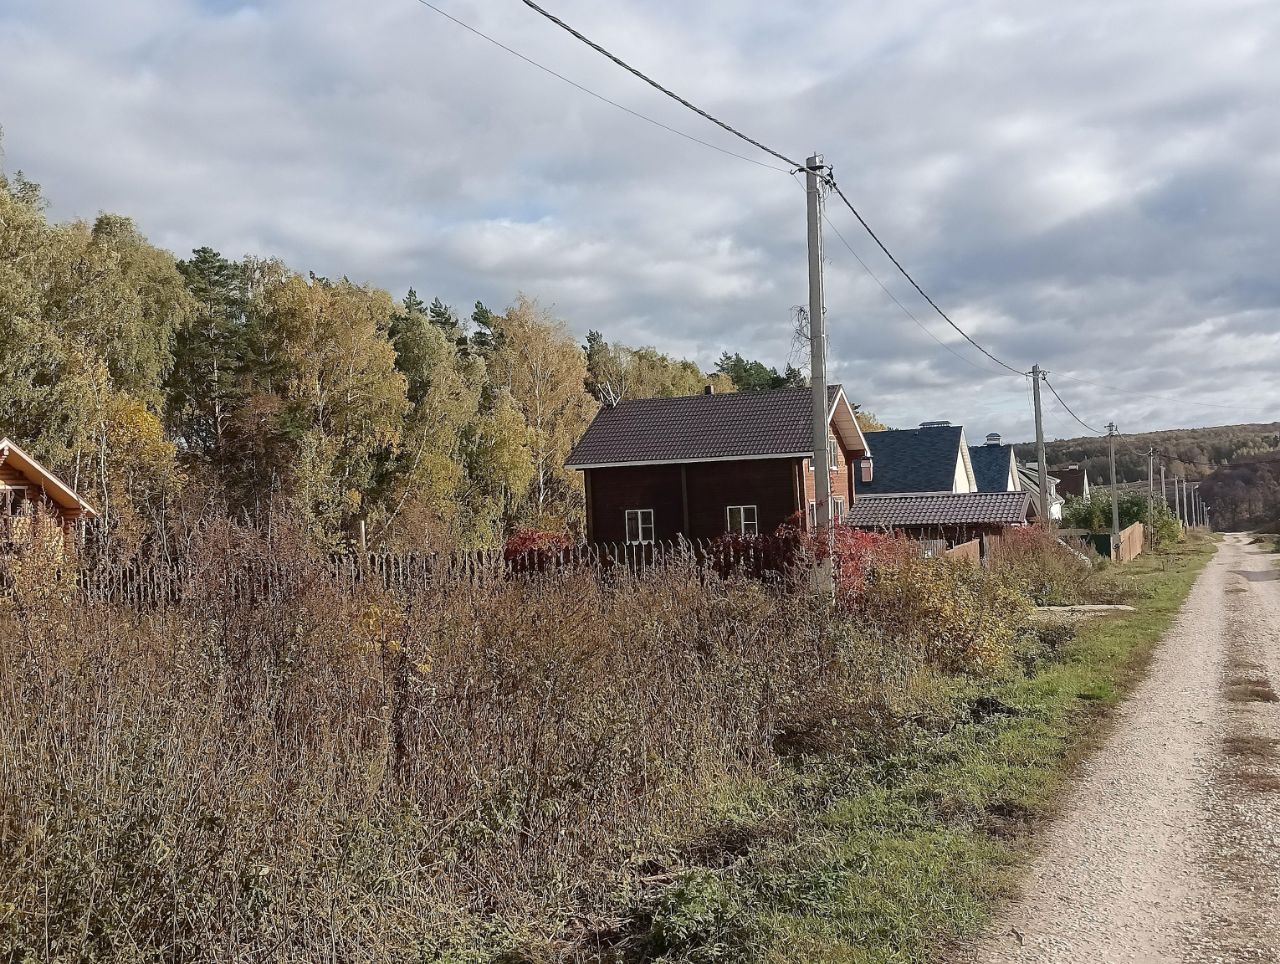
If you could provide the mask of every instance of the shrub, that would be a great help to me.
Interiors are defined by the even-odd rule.
[[[997,570],[1022,588],[1026,595],[1038,605],[1066,605],[1079,601],[1080,588],[1093,569],[1090,562],[1060,542],[1052,532],[1039,525],[1006,530],[1004,536],[992,549],[988,558],[989,569]]]
[[[945,559],[902,556],[873,568],[857,601],[857,611],[875,631],[893,638],[931,665],[948,672],[988,672],[996,669],[1010,657],[1016,636],[1024,629],[1030,606],[1017,583],[1001,571],[990,571],[962,562]]]

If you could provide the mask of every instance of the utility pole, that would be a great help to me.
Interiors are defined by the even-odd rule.
[[[1037,470],[1037,478],[1039,490],[1039,511],[1041,522],[1046,528],[1051,527],[1051,520],[1049,514],[1049,501],[1045,446],[1042,419],[1040,380],[1045,376],[1037,363],[1032,368],[1036,440]]]
[[[823,199],[821,189],[821,173],[825,168],[822,155],[814,154],[806,160],[806,185],[809,295],[809,318],[811,362],[813,468],[815,491],[815,508],[814,519],[816,534],[825,541],[826,551],[817,571],[817,589],[821,594],[830,595],[834,592],[832,558],[834,535],[831,525],[831,484],[828,461],[828,417],[825,309],[823,281],[822,218]]]
[[[1161,491],[1162,501],[1165,507],[1165,511],[1169,509],[1166,481],[1165,468],[1165,464],[1163,458],[1160,465],[1161,483]]]
[[[1148,538],[1153,546],[1155,540],[1154,517],[1154,449],[1149,447],[1148,460]]]
[[[1112,557],[1115,558],[1116,548],[1118,544],[1120,527],[1119,522],[1118,493],[1116,478],[1114,444],[1114,440],[1118,429],[1113,421],[1107,424],[1107,434],[1109,445],[1109,459],[1111,483],[1112,537]]]

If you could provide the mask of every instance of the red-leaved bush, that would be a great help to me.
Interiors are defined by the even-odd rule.
[[[505,561],[510,562],[516,559],[549,559],[568,549],[572,545],[568,535],[562,532],[554,532],[532,529],[522,528],[517,530],[505,541],[503,553]]]

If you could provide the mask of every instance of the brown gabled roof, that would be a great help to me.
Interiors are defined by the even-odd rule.
[[[1009,525],[1026,523],[1030,497],[1027,492],[986,492],[956,493],[942,492],[938,493],[913,493],[878,496],[858,496],[846,514],[846,523],[858,528],[871,529],[890,529],[904,527],[970,525]]]
[[[96,516],[96,512],[69,487],[7,437],[0,441],[0,465],[5,465],[13,468],[34,486],[39,488],[47,498],[69,515]]]
[[[566,460],[567,467],[577,469],[607,466],[806,456],[812,454],[811,391],[802,387],[750,392],[627,400],[601,410]],[[855,448],[866,448],[849,410],[848,417],[835,419],[844,426],[841,432],[858,433]],[[848,407],[840,385],[828,386],[828,396],[833,412],[842,404]]]

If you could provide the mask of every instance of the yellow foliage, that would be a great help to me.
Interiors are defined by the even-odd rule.
[[[875,570],[869,578],[863,596],[863,613],[872,626],[897,638],[931,664],[948,671],[986,672],[997,668],[1010,655],[1017,635],[1025,627],[1031,606],[1014,582],[1001,574],[993,574],[971,565],[941,558],[913,558],[893,559]]]

